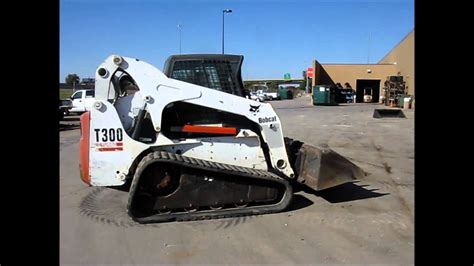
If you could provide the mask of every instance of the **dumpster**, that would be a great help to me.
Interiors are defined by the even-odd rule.
[[[293,95],[292,91],[286,88],[280,88],[279,93],[279,97],[281,100],[288,99],[293,99]]]
[[[313,105],[337,105],[337,103],[335,99],[335,93],[334,89],[327,85],[316,85],[318,86],[314,86],[313,90],[312,99]]]

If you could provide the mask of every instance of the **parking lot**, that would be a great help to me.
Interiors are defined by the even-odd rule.
[[[364,180],[339,186],[314,194],[298,192],[288,210],[283,213],[212,220],[143,225],[133,222],[126,214],[127,192],[106,188],[89,187],[79,179],[79,116],[71,116],[60,122],[60,263],[65,264],[147,264],[151,263],[234,264],[238,263],[329,264],[337,263],[350,264],[370,264],[374,263],[393,264],[414,264],[414,109],[404,110],[406,118],[394,118],[374,119],[372,115],[375,108],[384,108],[378,104],[345,104],[337,106],[312,106],[308,96],[291,100],[270,102],[282,121],[284,135],[317,146],[327,146],[349,159],[369,173]]]

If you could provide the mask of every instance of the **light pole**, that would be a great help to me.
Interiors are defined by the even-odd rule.
[[[179,37],[179,53],[181,56],[181,31],[182,25],[180,24],[178,24],[179,34],[180,34]]]
[[[224,17],[225,13],[230,13],[233,11],[229,9],[225,9],[224,11],[223,9],[222,24],[222,54],[224,54]]]
[[[370,35],[369,33],[368,44],[368,53],[367,60],[367,64],[370,64]]]
[[[309,93],[311,85],[310,83],[310,79],[308,74],[308,70],[306,76],[306,93]]]

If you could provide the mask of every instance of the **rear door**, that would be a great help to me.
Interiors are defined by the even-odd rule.
[[[95,91],[93,90],[88,90],[86,91],[85,92],[84,105],[85,111],[89,111],[94,103],[95,101]]]

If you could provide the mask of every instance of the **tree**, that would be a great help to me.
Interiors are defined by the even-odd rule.
[[[71,85],[78,84],[80,81],[80,79],[78,75],[76,74],[68,74],[65,79],[66,84]]]

